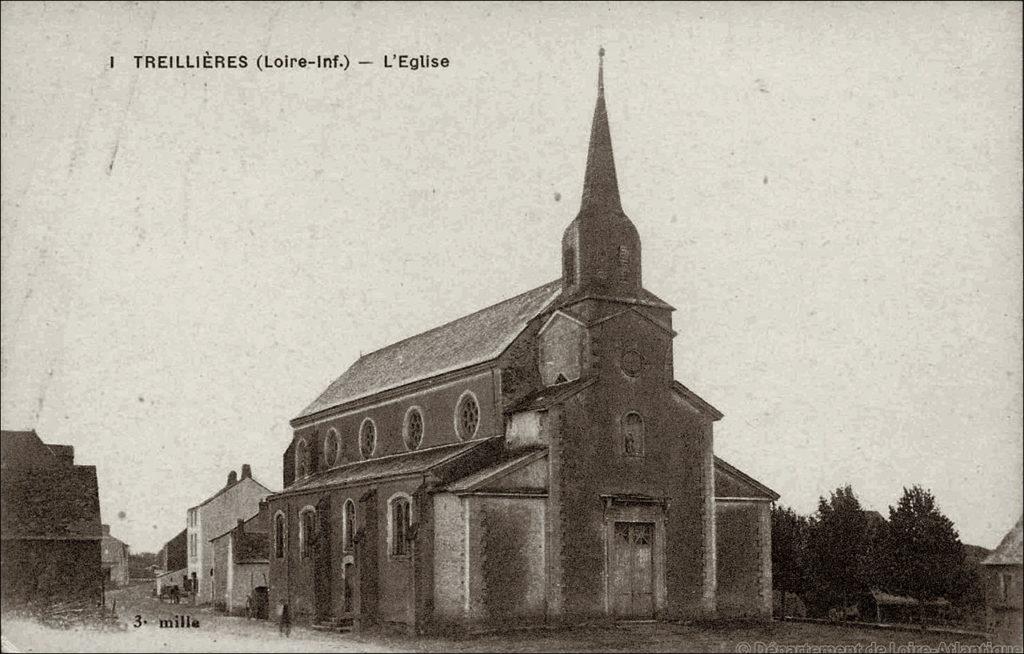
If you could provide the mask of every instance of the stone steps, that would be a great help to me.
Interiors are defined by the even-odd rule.
[[[328,619],[317,622],[312,625],[312,628],[319,631],[341,633],[350,633],[353,629],[353,622],[352,618],[345,618],[333,617]]]

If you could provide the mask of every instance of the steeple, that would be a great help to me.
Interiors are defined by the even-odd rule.
[[[598,92],[593,118],[582,196],[581,212],[589,208],[621,211],[621,206],[604,94],[603,66],[604,48],[599,49]]]
[[[604,92],[603,47],[599,51],[598,92],[593,118],[579,213],[565,230],[562,241],[563,287],[570,297],[582,297],[589,294],[617,297],[635,297],[641,287],[640,241],[636,228],[623,211],[619,193]]]

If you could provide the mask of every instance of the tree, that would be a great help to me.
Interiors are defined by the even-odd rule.
[[[811,518],[808,531],[807,568],[809,575],[808,581],[813,592],[808,593],[809,604],[819,614],[824,614],[834,607],[845,609],[869,588],[873,576],[871,556],[874,544],[873,531],[851,487],[847,485],[830,493],[830,498],[820,497],[817,513]]]
[[[965,552],[954,525],[940,510],[931,492],[917,485],[905,489],[896,507],[889,506],[890,517],[885,540],[885,557],[887,561],[887,585],[892,592],[909,596],[923,602],[940,598],[955,601],[969,589],[969,575],[965,565]]]
[[[800,595],[806,590],[807,572],[806,552],[809,524],[807,518],[796,513],[791,507],[774,506],[771,513],[772,527],[772,575],[773,587],[780,591],[782,616],[786,616],[786,593],[792,593]]]

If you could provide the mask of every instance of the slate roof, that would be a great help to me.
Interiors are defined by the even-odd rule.
[[[494,464],[447,485],[444,490],[455,493],[469,492],[475,490],[482,485],[488,482],[497,480],[545,456],[548,452],[548,447],[538,447],[512,457],[503,461]]]
[[[1024,516],[1016,524],[1004,537],[996,549],[981,562],[984,565],[1022,565],[1024,561]]]
[[[26,539],[71,540],[102,540],[96,470],[94,466],[66,466],[38,467],[31,469],[6,468],[0,478],[0,536],[3,540]]]
[[[248,480],[254,483],[265,490],[270,494],[274,492],[253,477],[244,477],[239,479],[233,484],[224,486],[218,491],[202,502],[189,508],[190,509],[202,507],[216,499],[225,493]]]
[[[523,330],[529,321],[539,314],[562,291],[559,279],[443,325],[362,356],[338,378],[313,402],[301,411],[297,419],[396,387],[495,359],[502,353]]]
[[[588,379],[579,379],[543,388],[527,395],[505,412],[514,413],[543,410],[568,399],[581,391],[596,382],[596,377]]]
[[[487,442],[487,440],[476,440],[440,446],[412,452],[366,460],[340,466],[332,470],[296,482],[281,493],[303,492],[328,487],[350,485],[399,475],[421,473],[454,459]]]

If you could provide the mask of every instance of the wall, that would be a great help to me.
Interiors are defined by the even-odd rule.
[[[665,618],[706,616],[714,612],[714,527],[712,429],[710,420],[683,404],[671,387],[671,334],[637,313],[628,305],[585,301],[573,309],[588,322],[590,343],[586,363],[587,372],[599,380],[565,403],[554,419],[551,456],[551,558],[558,557],[549,570],[558,596],[550,598],[551,614],[575,620],[605,615],[605,517],[601,494],[635,494],[669,498],[665,521],[665,606],[659,615]],[[644,421],[645,455],[631,458],[624,453],[621,418],[629,411],[639,412]],[[638,376],[628,376],[620,365],[623,352],[634,348],[644,359]],[[648,310],[661,322],[668,323],[668,311]]]
[[[331,612],[333,616],[342,616],[344,612],[345,586],[344,567],[346,562],[352,563],[350,584],[353,604],[362,619],[412,626],[415,622],[415,610],[413,556],[392,556],[389,550],[387,501],[396,493],[401,492],[413,496],[422,479],[414,478],[373,485],[377,491],[376,495],[363,499],[371,485],[271,498],[269,503],[271,550],[269,569],[271,609],[275,611],[280,603],[289,602],[293,622],[308,623],[315,619],[314,568],[313,560],[299,558],[299,511],[306,506],[316,507],[320,498],[330,494],[330,578]],[[342,511],[347,498],[356,502],[356,526],[363,536],[353,550],[344,550]],[[284,511],[287,526],[286,557],[276,559],[273,544],[273,520],[278,511]],[[367,525],[368,509],[377,516],[375,525]],[[420,517],[414,507],[412,520],[419,523]],[[363,585],[371,587],[364,602]],[[425,532],[419,535],[420,541],[431,536]],[[424,565],[434,565],[431,560]]]
[[[716,505],[717,589],[717,606],[720,617],[749,617],[770,618],[771,611],[770,503],[766,502],[718,501]]]
[[[18,540],[6,539],[0,548],[0,587],[4,604],[28,600],[53,598],[60,600],[78,599],[99,601],[102,593],[101,540]]]
[[[434,527],[433,532],[435,556],[433,560],[434,574],[433,592],[434,596],[433,615],[438,622],[458,622],[462,617],[465,605],[465,543],[466,529],[464,519],[464,501],[451,493],[439,493],[434,496]]]
[[[544,541],[544,499],[485,497],[469,497],[471,524],[470,529],[480,529],[478,556],[470,561],[477,586],[469,588],[474,605],[480,600],[482,618],[495,624],[506,625],[543,621],[545,614],[546,569]]]
[[[1019,565],[984,565],[983,570],[987,612],[988,629],[994,636],[994,642],[1020,646],[1024,627],[1022,619],[1022,603],[1024,568]],[[1006,598],[1003,598],[999,575],[1006,575],[1010,582],[1007,588]]]
[[[543,328],[538,337],[538,352],[541,381],[544,386],[554,385],[559,375],[563,376],[565,381],[577,380],[581,375],[585,330],[579,322],[568,317],[564,314],[556,313]]]
[[[230,533],[212,540],[207,546],[211,553],[212,565],[214,573],[209,583],[212,594],[209,599],[218,609],[225,610],[227,606],[226,597],[228,588],[230,559],[229,550],[231,537]]]
[[[480,411],[480,423],[474,439],[500,435],[503,425],[500,407],[495,405],[497,370],[486,370],[466,377],[453,380],[368,407],[352,410],[295,430],[291,447],[301,439],[310,444],[314,466],[310,468],[314,473],[327,469],[320,453],[330,429],[336,430],[339,440],[339,454],[334,466],[364,460],[359,450],[358,435],[364,419],[371,418],[376,426],[376,447],[370,459],[409,451],[404,441],[404,424],[407,410],[414,406],[420,409],[424,424],[423,439],[419,449],[462,441],[455,429],[455,413],[458,402],[464,391],[470,391],[476,396]],[[285,458],[285,465],[294,468],[294,458]],[[292,477],[286,472],[285,479]]]

